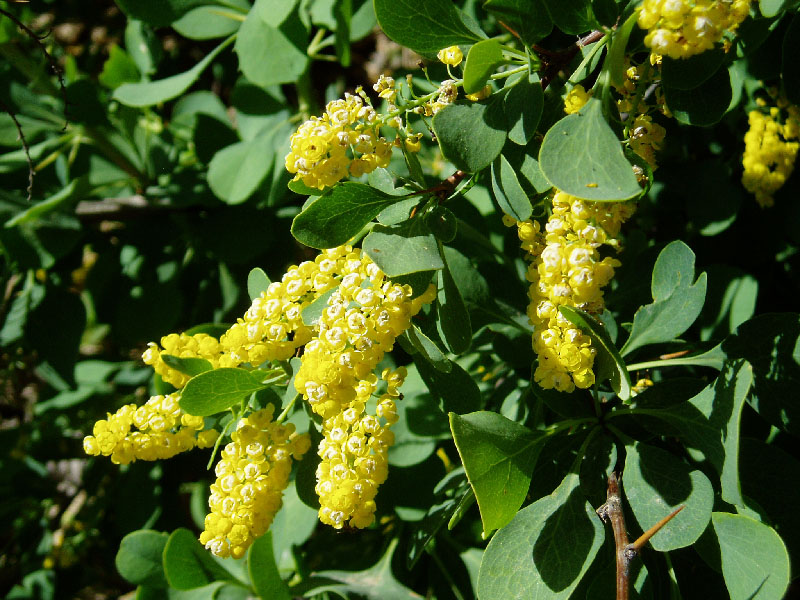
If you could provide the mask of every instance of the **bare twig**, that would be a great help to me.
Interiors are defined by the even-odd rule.
[[[65,82],[63,76],[63,71],[54,58],[41,41],[49,35],[50,31],[43,36],[39,36],[12,14],[0,7],[0,14],[4,15],[8,18],[38,45],[39,48],[44,55],[53,72],[57,75],[59,82],[59,87],[64,107],[65,122],[62,131],[66,129],[69,121],[68,116],[68,102]]]
[[[616,474],[612,472],[608,477],[607,494],[607,501],[595,511],[604,522],[610,520],[614,535],[616,551],[616,600],[629,600],[629,583],[630,565],[639,553],[642,547],[662,528],[682,510],[686,507],[680,506],[645,532],[633,543],[629,543],[627,534],[618,478]]]
[[[27,200],[29,203],[32,199],[33,183],[35,171],[30,153],[30,149],[26,139],[21,125],[12,109],[0,98],[0,109],[9,115],[14,123],[25,155],[28,167],[28,175]]]

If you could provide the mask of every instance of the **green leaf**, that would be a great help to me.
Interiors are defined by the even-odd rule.
[[[523,41],[529,45],[537,42],[551,33],[553,25],[552,20],[544,0],[485,0],[483,7],[512,28],[520,35]]]
[[[168,366],[192,377],[201,373],[212,370],[214,368],[208,360],[201,358],[183,358],[163,353],[159,356]]]
[[[501,529],[509,523],[524,502],[537,457],[544,443],[544,436],[529,429],[494,412],[480,411],[460,416],[451,412],[449,418],[454,440],[479,506],[485,536],[495,529]]]
[[[656,551],[664,552],[692,545],[705,530],[711,518],[714,500],[714,492],[710,481],[701,471],[692,469],[688,464],[670,453],[656,447],[638,443],[628,447],[624,473],[624,493],[642,530],[647,530],[682,505],[686,507],[655,535],[651,538],[650,543]]]
[[[544,175],[550,183],[561,191],[580,198],[597,201],[615,201],[633,198],[642,192],[630,164],[625,157],[620,142],[604,118],[602,112],[602,102],[592,98],[579,112],[565,117],[552,126],[545,136],[539,153],[539,164]]]
[[[209,416],[224,411],[253,393],[266,387],[256,376],[246,369],[234,368],[219,368],[195,376],[184,386],[179,403],[184,411],[190,414],[200,416]]]
[[[666,103],[676,119],[682,123],[697,126],[709,126],[718,122],[727,111],[733,97],[731,78],[728,70],[720,68],[710,77],[700,85],[694,88],[687,90],[664,86],[664,92]]]
[[[705,273],[701,274],[693,284],[695,256],[691,249],[681,241],[674,241],[666,246],[660,253],[656,261],[652,275],[651,290],[654,302],[640,308],[635,314],[630,336],[619,353],[624,356],[643,346],[670,341],[688,329],[700,314],[705,300],[707,282]]]
[[[800,383],[800,316],[795,313],[773,313],[758,316],[740,325],[733,334],[723,341],[722,349],[729,358],[745,358],[753,368],[753,394],[748,398],[751,405],[767,422],[796,434],[800,433],[800,406],[792,400]]]
[[[315,573],[308,589],[304,589],[303,597],[310,597],[325,591],[331,591],[344,598],[351,597],[348,592],[370,600],[422,600],[422,596],[403,586],[394,576],[392,572],[392,558],[397,546],[398,538],[393,538],[384,554],[375,565],[364,571],[322,571]]]
[[[77,202],[78,198],[88,192],[88,180],[84,177],[79,177],[71,181],[63,188],[51,196],[19,213],[5,222],[3,227],[7,229],[26,223],[32,223],[50,213],[59,209],[62,209],[74,201]]]
[[[457,231],[458,220],[451,210],[443,206],[436,205],[425,214],[425,223],[437,239],[445,243],[450,242],[456,237]],[[398,224],[407,218],[407,217],[393,223],[389,223],[382,220],[388,211],[384,211],[379,217],[379,221],[384,225]]]
[[[484,600],[543,600],[568,599],[592,563],[604,540],[604,529],[592,506],[588,503],[579,488],[580,481],[577,473],[571,471],[552,494],[542,498],[520,511],[507,526],[495,534],[485,551],[478,578],[477,596]]]
[[[98,81],[103,85],[111,89],[114,89],[127,82],[136,82],[140,80],[140,74],[136,63],[125,51],[120,48],[116,44],[112,44],[109,50],[109,57],[103,65],[103,69],[101,73],[98,77]]]
[[[519,183],[514,169],[505,157],[501,153],[492,164],[491,171],[491,180],[493,194],[503,212],[518,221],[524,221],[531,217],[532,211],[532,206],[528,195]]]
[[[275,156],[273,149],[273,135],[265,134],[252,140],[235,143],[227,146],[215,154],[210,163],[207,177],[209,185],[216,196],[230,205],[240,204],[246,201],[256,190],[267,175],[272,167]]]
[[[261,0],[256,3],[255,9],[264,22],[274,27],[277,27],[287,20],[290,14],[295,10],[298,0]]]
[[[782,54],[782,63],[781,76],[783,84],[783,89],[789,102],[796,105],[800,104],[800,65],[796,57],[797,48],[800,47],[800,14],[795,14],[787,30],[783,41]]]
[[[722,571],[731,600],[779,600],[784,597],[789,583],[790,569],[789,558],[783,541],[773,529],[746,516],[717,512],[713,512],[712,517],[713,530],[718,540],[722,563]]]
[[[625,82],[625,53],[630,35],[636,23],[639,13],[635,10],[616,32],[613,37],[608,53],[607,64],[607,68],[610,74],[611,83],[615,86],[621,88]]]
[[[490,165],[503,149],[507,134],[502,95],[496,93],[485,100],[477,102],[456,102],[439,111],[433,118],[433,128],[443,156],[458,168],[468,172],[476,172]]]
[[[465,19],[463,13],[448,0],[429,0],[425,2],[419,2],[415,0],[374,0],[374,8],[378,23],[387,36],[398,43],[418,53],[431,55],[444,48],[455,45],[474,43],[485,36],[475,25]]]
[[[673,426],[672,434],[682,438],[691,456],[697,460],[707,460],[720,475],[722,500],[744,508],[746,503],[741,494],[738,467],[740,423],[742,408],[752,385],[752,368],[743,359],[726,363],[716,381],[687,402],[666,409],[640,410],[644,414],[666,420]]]
[[[752,498],[758,506],[766,512],[766,517],[761,520],[772,525],[785,541],[793,564],[793,573],[796,578],[800,568],[800,512],[796,511],[800,503],[800,488],[797,484],[800,479],[800,461],[778,447],[754,439],[743,437],[740,441],[740,456],[739,463],[743,493],[749,504]]]
[[[247,569],[255,591],[259,597],[280,600],[290,600],[292,596],[280,576],[273,552],[272,533],[268,531],[254,541],[247,555]]]
[[[474,499],[474,495],[462,468],[451,470],[439,483],[434,490],[435,503],[429,509],[421,521],[414,528],[413,536],[409,546],[406,563],[407,569],[412,569],[419,559],[424,555],[423,551],[445,524],[453,518],[464,505],[470,506]]]
[[[716,73],[724,61],[726,54],[722,48],[717,48],[683,59],[672,59],[665,56],[662,60],[662,79],[663,85],[679,90],[691,90],[701,85]]]
[[[595,18],[590,4],[584,0],[544,0],[548,10],[555,25],[565,33],[570,34],[582,34],[595,28],[599,25]]]
[[[422,219],[412,219],[400,225],[388,227],[376,225],[362,243],[362,248],[368,255],[389,278],[410,273],[442,269],[444,264],[438,250],[437,241]]]
[[[224,6],[214,5],[208,5],[195,8],[173,23],[172,27],[181,35],[189,39],[202,40],[224,37],[234,33],[240,28],[243,13]]]
[[[161,588],[168,587],[162,564],[162,557],[168,538],[168,534],[149,530],[139,530],[128,534],[122,540],[115,559],[116,567],[121,576],[134,585],[143,585]]]
[[[306,50],[308,42],[308,33],[295,9],[279,26],[270,24],[262,15],[263,5],[273,6],[272,0],[256,0],[256,3],[239,29],[234,50],[239,58],[239,66],[248,80],[260,86],[266,86],[297,81],[307,68],[309,60]]]
[[[188,71],[161,80],[135,83],[125,83],[114,91],[113,98],[125,105],[135,107],[141,107],[150,106],[171,100],[182,94],[197,80],[200,75],[216,57],[226,47],[234,40],[236,36],[231,36],[225,40]]]
[[[335,247],[345,243],[358,233],[386,207],[398,201],[397,197],[388,195],[362,183],[346,182],[338,185],[316,198],[301,211],[293,220],[291,231],[296,239],[307,246],[321,249]]]
[[[787,7],[793,5],[795,0],[759,0],[759,8],[762,15],[767,18],[771,18],[778,15],[781,12]]]
[[[401,338],[406,340],[413,350],[422,355],[423,358],[433,365],[436,370],[447,373],[452,370],[452,363],[432,340],[421,331],[416,325],[412,324],[412,326],[404,332]]]
[[[248,275],[247,284],[248,295],[252,301],[261,296],[261,293],[266,291],[271,283],[270,279],[264,271],[260,268],[252,268]]]
[[[609,379],[613,390],[625,402],[629,400],[631,395],[631,379],[624,362],[605,328],[594,317],[582,310],[565,305],[560,305],[559,310],[563,316],[592,338],[593,346],[597,351],[596,378],[598,382]]]
[[[418,361],[417,368],[419,374],[432,395],[440,400],[442,410],[447,413],[453,412],[459,414],[474,412],[480,408],[481,400],[481,393],[477,384],[465,369],[455,362],[450,363],[451,368],[447,373],[433,367],[428,361]]]
[[[157,64],[162,56],[162,48],[160,40],[157,39],[153,31],[149,26],[142,22],[130,18],[125,29],[125,46],[130,57],[134,62],[141,73],[149,76],[155,73]]]
[[[143,21],[154,27],[166,26],[173,22],[194,7],[199,5],[206,4],[208,0],[115,0],[125,14],[132,18]]]
[[[524,146],[528,144],[534,135],[541,119],[544,101],[543,92],[538,75],[534,74],[530,78],[525,77],[506,92],[504,99],[504,111],[506,119],[509,140],[518,145]]]
[[[234,576],[215,561],[207,550],[201,545],[192,532],[187,529],[179,528],[170,535],[163,552],[164,571],[170,587],[180,590],[187,590],[201,587],[219,580],[226,581],[235,581]]]
[[[327,307],[329,298],[338,289],[337,285],[322,294],[309,304],[302,309],[301,314],[301,318],[304,325],[311,326],[316,325]]]
[[[472,338],[472,330],[470,316],[460,292],[445,260],[444,254],[442,254],[443,269],[439,273],[439,288],[436,305],[438,314],[437,327],[441,338],[447,348],[454,354],[462,354],[469,349]]]
[[[480,41],[473,45],[468,52],[464,69],[463,88],[465,94],[472,94],[482,90],[491,74],[495,71],[497,67],[505,62],[500,43],[492,39]]]

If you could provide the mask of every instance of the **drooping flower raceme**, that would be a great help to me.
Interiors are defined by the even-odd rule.
[[[240,558],[254,541],[268,530],[275,515],[282,505],[282,494],[288,483],[293,459],[300,459],[310,448],[309,434],[296,435],[293,424],[279,424],[272,421],[274,409],[271,405],[266,408],[252,413],[240,422],[231,436],[232,441],[226,445],[215,468],[217,479],[212,485],[209,500],[210,513],[206,516],[200,542],[216,556]]]
[[[630,217],[634,209],[633,203],[594,203],[582,200],[559,191],[553,197],[553,211],[542,233],[536,221],[517,222],[519,236],[530,260],[527,277],[530,283],[528,317],[534,328],[532,343],[538,358],[538,365],[533,378],[544,388],[567,392],[573,391],[575,387],[588,388],[595,382],[593,365],[596,351],[592,346],[590,338],[560,313],[559,306],[564,305],[580,308],[592,314],[599,314],[604,308],[602,289],[612,278],[619,261],[610,257],[601,258],[598,249],[603,245],[618,247],[617,237],[622,222]]]
[[[339,287],[330,297],[317,325],[320,334],[305,346],[302,362],[293,384],[315,412],[323,417],[323,438],[318,451],[322,460],[317,471],[317,491],[320,497],[320,520],[338,529],[344,526],[367,527],[374,519],[375,505],[373,499],[379,485],[385,480],[387,469],[386,454],[394,439],[388,427],[396,421],[395,398],[405,376],[404,370],[382,372],[389,390],[379,399],[374,416],[367,412],[367,402],[376,390],[378,379],[373,372],[385,353],[391,350],[397,337],[410,326],[412,317],[436,296],[434,285],[418,298],[411,298],[411,288],[390,282],[366,254],[350,248]]]
[[[392,143],[380,135],[380,125],[375,110],[359,95],[345,94],[345,98],[329,102],[322,117],[314,117],[303,123],[291,137],[291,149],[284,162],[288,171],[295,174],[295,181],[300,180],[307,186],[322,189],[332,185],[348,176],[359,177],[380,167],[387,167],[391,157]]]
[[[778,98],[778,106],[771,107],[767,113],[757,110],[749,112],[749,129],[744,138],[745,148],[742,162],[744,167],[742,183],[747,190],[755,195],[757,201],[763,208],[774,205],[773,195],[782,187],[793,171],[800,144],[800,108],[790,104],[784,99]]]
[[[161,395],[152,397],[143,405],[138,407],[134,404],[125,405],[113,414],[108,414],[107,419],[97,421],[93,428],[93,434],[84,438],[83,446],[86,453],[92,456],[110,456],[114,464],[127,464],[136,460],[154,461],[160,459],[167,459],[195,447],[206,448],[213,446],[219,434],[214,429],[204,430],[204,421],[202,417],[190,415],[181,410],[178,403],[179,393],[174,393],[166,396]]]
[[[318,450],[321,461],[318,467],[316,491],[320,500],[319,518],[324,523],[339,529],[346,524],[352,527],[363,528],[372,524],[376,507],[374,499],[379,485],[384,482],[388,474],[388,449],[394,442],[394,436],[389,428],[398,420],[395,402],[407,371],[402,367],[394,371],[385,368],[381,376],[387,385],[387,390],[378,400],[375,416],[367,413],[367,402],[375,391],[379,380],[372,374],[359,382],[355,397],[347,409],[323,421],[323,437]]]
[[[638,21],[639,26],[648,30],[644,42],[651,50],[654,55],[664,55],[674,59],[687,58],[713,48],[726,33],[734,31],[749,13],[751,0],[644,0],[641,6]]]

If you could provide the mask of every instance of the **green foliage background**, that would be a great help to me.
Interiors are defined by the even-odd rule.
[[[2,290],[0,301],[0,592],[11,598],[117,597],[131,591],[136,598],[353,597],[381,598],[612,598],[614,571],[613,537],[593,511],[605,501],[607,473],[622,470],[629,532],[633,538],[680,504],[687,506],[649,545],[632,572],[633,598],[778,598],[795,593],[800,551],[798,432],[800,185],[795,175],[777,194],[774,208],[761,209],[739,183],[747,115],[764,85],[782,85],[789,100],[800,104],[800,18],[793,0],[756,1],[730,52],[712,51],[688,61],[664,61],[662,89],[676,119],[663,119],[667,140],[636,215],[625,227],[621,265],[607,294],[603,324],[576,309],[564,315],[591,335],[599,352],[597,389],[564,394],[533,385],[525,268],[515,234],[500,223],[503,212],[520,220],[546,217],[541,196],[552,186],[597,201],[623,200],[641,194],[606,102],[593,99],[579,117],[563,115],[563,97],[571,84],[620,77],[624,54],[643,50],[641,30],[624,26],[637,2],[606,0],[426,0],[130,0],[79,2],[0,3],[0,238]],[[368,231],[361,245],[389,276],[423,286],[432,279],[441,289],[435,308],[422,315],[389,361],[411,365],[375,528],[341,534],[316,522],[313,455],[301,462],[273,527],[241,561],[213,559],[195,540],[212,475],[200,450],[155,464],[139,462],[122,468],[83,455],[81,440],[106,413],[164,390],[139,359],[148,342],[174,331],[221,333],[285,268]],[[553,73],[531,52],[519,75],[497,80],[487,101],[454,104],[429,121],[420,155],[396,153],[390,167],[322,192],[292,181],[283,164],[292,131],[327,102],[385,72],[413,75],[419,90],[433,91],[404,47],[421,54],[433,82],[449,77],[435,51],[454,44],[465,50],[464,87],[475,92],[506,62],[498,43],[560,51],[595,29],[609,35],[600,46],[586,46]],[[426,206],[407,194],[439,185],[458,168],[468,174],[449,200]],[[36,175],[28,200],[29,168],[16,125],[22,129]],[[51,35],[38,41],[18,29],[13,19]],[[643,376],[655,386],[633,397],[630,387]],[[316,426],[301,410],[292,417],[300,430]],[[209,415],[231,406],[220,399]],[[425,216],[408,219],[415,205]]]

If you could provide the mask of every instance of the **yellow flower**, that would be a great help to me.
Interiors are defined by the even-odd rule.
[[[578,112],[589,100],[592,96],[592,91],[587,92],[580,83],[572,88],[565,98],[565,107],[564,109],[567,114],[573,114]]]
[[[451,46],[438,51],[437,56],[438,60],[443,63],[450,66],[457,66],[463,61],[463,53],[458,46]]]

